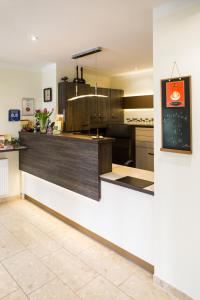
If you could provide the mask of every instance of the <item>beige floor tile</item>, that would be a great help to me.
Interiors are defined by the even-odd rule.
[[[126,281],[121,285],[118,287],[127,294],[132,297],[136,300],[174,300],[176,299],[171,296],[170,296],[161,289],[154,286],[152,279],[151,281],[140,277],[140,274],[138,277],[137,272],[133,275]]]
[[[43,213],[41,216],[41,212],[36,214],[35,213],[31,216],[29,218],[29,222],[36,226],[38,228],[45,233],[48,233],[54,230],[55,230],[60,227],[62,228],[65,225],[64,222],[61,221],[55,217],[45,212],[44,216]],[[43,210],[42,212],[44,212]]]
[[[57,227],[47,235],[51,236],[50,237],[60,242],[61,240],[61,242],[67,239],[67,238],[71,238],[80,236],[81,233],[77,230],[70,226],[64,223],[61,223],[63,224]]]
[[[16,239],[26,247],[28,247],[34,245],[47,238],[47,235],[41,231],[33,225],[27,222],[23,222],[19,223],[17,222],[7,229],[14,235]]]
[[[55,277],[55,275],[47,268],[32,254],[28,251],[27,250],[9,258],[4,260],[2,263],[13,277],[21,288],[26,292],[24,293],[29,293],[40,287]]]
[[[96,276],[96,272],[90,268],[78,259],[78,257],[74,256],[68,252],[64,249],[53,254],[42,259],[43,262],[65,283],[74,291],[78,290],[90,281]]]
[[[34,292],[30,294],[29,295],[30,300],[79,300],[81,299],[77,296],[75,294],[71,289],[64,284],[58,279],[56,279],[48,283],[41,288]]]
[[[105,279],[101,276],[99,276],[93,280],[88,284],[80,290],[77,293],[79,297],[83,300],[129,300],[131,299],[111,283]]]
[[[21,291],[23,290],[18,290],[15,292],[10,294],[1,300],[28,300],[27,296],[25,296],[25,294]]]
[[[58,243],[62,244],[63,247],[71,253],[75,255],[77,255],[83,251],[98,244],[97,242],[87,236],[76,230],[66,224],[66,227],[64,227],[60,230],[61,229],[57,229],[50,233],[50,236],[55,239]]]
[[[116,285],[120,284],[127,279],[134,273],[137,268],[137,266],[133,263],[124,258],[116,253],[100,245],[96,246],[98,247],[90,248],[80,253],[79,258],[87,264],[105,277]]]
[[[13,208],[12,210],[12,205],[10,203],[6,202],[4,203],[0,203],[0,218],[1,220],[1,216],[11,214],[11,213],[15,214],[15,212]]]
[[[0,261],[21,251],[24,250],[24,246],[20,243],[19,242],[11,233],[7,231],[5,227],[1,226],[3,227],[0,227]]]
[[[19,288],[16,283],[5,269],[0,263],[0,299],[6,296],[15,291]]]
[[[0,215],[0,223],[4,226],[10,231],[11,231],[16,227],[21,226],[19,227],[26,226],[26,224],[29,224],[27,220],[23,217],[22,216],[12,212],[10,209],[8,213],[4,215]]]
[[[30,244],[32,245],[28,247],[28,251],[29,249],[33,254],[39,258],[42,258],[49,255],[62,248],[61,243],[60,245],[57,241],[53,240],[49,237],[45,237],[44,239],[35,244]]]

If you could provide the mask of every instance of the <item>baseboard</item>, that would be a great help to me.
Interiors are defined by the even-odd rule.
[[[153,278],[155,286],[156,285],[160,287],[164,290],[169,294],[176,297],[177,299],[182,300],[194,300],[194,299],[174,287],[166,282],[162,280],[158,277],[154,275]]]
[[[116,245],[84,227],[75,222],[59,213],[50,208],[38,201],[25,194],[24,197],[27,200],[38,206],[49,213],[66,223],[71,226],[90,237],[107,247],[111,249],[124,257],[138,265],[146,270],[152,274],[154,273],[154,266],[143,260],[139,258],[131,253]]]

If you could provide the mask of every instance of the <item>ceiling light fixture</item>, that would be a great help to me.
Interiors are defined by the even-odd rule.
[[[109,97],[105,95],[98,94],[98,86],[96,81],[95,86],[95,93],[93,94],[87,94],[78,96],[78,82],[76,82],[76,96],[68,99],[68,101],[73,101],[75,100],[84,98],[89,97],[107,98]],[[77,59],[94,54],[98,54],[97,53],[102,51],[104,49],[101,47],[97,47],[95,48],[89,49],[76,54],[72,55],[72,59]]]

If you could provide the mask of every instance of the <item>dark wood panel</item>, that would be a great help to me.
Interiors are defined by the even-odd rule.
[[[112,140],[107,140],[98,142],[85,139],[71,138],[56,136],[27,133],[20,133],[20,142],[28,148],[24,153],[20,153],[19,165],[21,170],[73,191],[96,200],[99,200],[100,196],[100,188],[99,175],[108,172],[112,171],[112,158],[111,154],[112,150]]]
[[[110,114],[109,123],[118,123],[116,124],[124,123],[124,112],[122,106],[122,98],[124,94],[124,92],[123,90],[115,89],[111,89],[110,92]]]
[[[142,96],[137,96],[127,97],[123,97],[123,108],[126,109],[131,109],[148,108],[153,108],[153,95],[146,95]]]

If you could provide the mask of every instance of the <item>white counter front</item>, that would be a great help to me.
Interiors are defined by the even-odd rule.
[[[101,181],[101,197],[100,201],[96,201],[71,191],[58,186],[47,181],[23,172],[23,181],[24,183],[23,192],[30,197],[38,201],[100,236],[154,266],[153,251],[153,206],[154,196],[143,193],[107,182]]]

